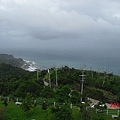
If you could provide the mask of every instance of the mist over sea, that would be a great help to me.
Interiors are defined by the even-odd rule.
[[[81,69],[84,67],[84,69],[100,71],[104,71],[108,70],[108,73],[112,73],[120,75],[120,62],[118,58],[112,58],[111,56],[107,56],[107,54],[97,54],[97,51],[81,51],[73,50],[69,51],[59,50],[60,51],[52,50],[34,50],[30,49],[32,50],[2,50],[1,53],[11,54],[15,57],[20,58],[22,58],[26,60],[33,61],[35,62],[37,67],[40,69],[45,69],[53,67],[61,67],[66,65],[67,66],[76,68]]]

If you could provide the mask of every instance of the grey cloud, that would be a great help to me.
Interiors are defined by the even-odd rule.
[[[79,0],[73,1],[71,0],[71,4],[67,3],[69,1],[65,0],[67,5],[61,5],[61,8],[69,12],[75,11],[76,12],[80,14],[81,15],[87,15],[91,17],[96,21],[100,18],[104,20],[113,24],[120,25],[120,14],[119,10],[120,6],[120,1],[116,0],[102,0],[100,1],[96,0],[92,0],[90,1],[86,0],[82,1],[84,0],[78,1]]]
[[[50,40],[57,39],[55,40],[62,39],[73,39],[81,37],[80,36],[76,34],[77,33],[70,31],[69,33],[68,31],[66,32],[53,29],[47,28],[36,28],[38,29],[34,28],[31,30],[31,37],[35,38],[33,39],[44,40]]]
[[[82,59],[86,60],[90,59],[92,63],[93,62],[99,61],[107,64],[107,62],[112,64],[116,63],[116,67],[120,64],[119,61],[120,57],[119,56],[120,46],[119,48],[120,42],[119,36],[120,30],[120,0],[0,0],[0,51],[2,50],[11,49],[15,51],[19,50],[21,51],[28,50],[29,52],[34,50],[39,52],[48,51],[47,55],[56,54],[59,58],[66,57],[66,59],[77,59],[78,61]],[[58,54],[57,51],[61,51]]]
[[[38,46],[52,49],[54,48],[75,49],[96,49],[96,50],[100,48],[109,49],[113,48],[113,44],[117,49],[120,42],[119,39],[120,25],[119,27],[120,20],[119,16],[120,14],[119,10],[120,6],[120,2],[116,0],[106,0],[102,1],[94,0],[67,0],[40,0],[33,1],[35,0],[22,0],[24,1],[16,0],[7,0],[3,1],[0,1],[0,40],[1,42],[4,40],[9,43],[9,42],[17,46],[23,47],[23,42],[29,48]],[[36,44],[33,44],[35,40]]]

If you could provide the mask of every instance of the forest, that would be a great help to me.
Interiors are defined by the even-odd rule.
[[[22,69],[18,67],[15,67],[11,65],[7,64],[0,64],[0,95],[5,96],[9,96],[24,97],[27,92],[28,92],[34,97],[39,97],[41,96],[41,92],[45,89],[43,80],[49,83],[49,79],[48,70],[42,70],[37,73],[37,71],[33,72],[30,72]],[[84,70],[85,77],[84,80],[84,94],[88,97],[90,97],[98,99],[114,99],[114,100],[118,98],[119,94],[120,86],[120,76],[112,74],[112,73],[107,74],[106,72],[102,72],[102,73],[95,71],[88,70]],[[57,78],[58,84],[57,88],[65,86],[69,86],[71,89],[75,90],[80,91],[81,83],[81,79],[83,79],[79,76],[82,75],[82,70],[73,68],[69,68],[68,66],[63,66],[65,67],[57,68]],[[55,68],[51,68],[49,69],[50,73],[51,85],[51,90],[56,87],[56,70]],[[92,91],[92,95],[91,92],[88,91]],[[38,73],[38,77],[37,75]]]
[[[50,105],[54,101],[59,104],[66,103],[64,104],[71,103],[75,106],[79,106],[83,111],[86,106],[80,105],[80,99],[82,96],[82,101],[85,101],[87,104],[87,98],[92,98],[100,101],[104,103],[116,102],[120,102],[120,92],[119,94],[120,86],[120,76],[116,75],[112,73],[107,73],[106,71],[102,72],[95,71],[89,70],[84,70],[80,69],[70,68],[68,66],[64,66],[60,68],[50,68],[48,72],[47,68],[46,70],[38,70],[34,72],[30,72],[22,69],[18,67],[13,66],[9,64],[3,64],[5,63],[0,64],[0,96],[4,97],[8,97],[12,98],[13,102],[17,98],[21,99],[21,101],[23,104],[23,110],[25,111],[29,111],[31,107],[24,107],[28,105],[26,105],[26,100],[28,104],[30,99],[33,100],[37,100],[38,102],[34,104],[37,104],[42,105],[43,109],[46,109],[46,104]],[[84,74],[84,81],[83,92],[81,95],[82,74]],[[60,112],[59,108],[55,107],[57,108],[51,108],[53,113],[56,113],[56,110]],[[44,105],[44,101],[51,101]],[[68,111],[63,107],[65,106],[61,106],[64,110],[62,111]],[[46,85],[46,87],[44,82],[48,83],[48,85]],[[56,81],[57,79],[57,83],[56,85]]]

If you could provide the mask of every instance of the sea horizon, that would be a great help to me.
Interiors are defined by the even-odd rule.
[[[108,64],[107,62],[107,58],[103,59],[103,55],[102,58],[97,56],[92,57],[94,56],[89,55],[89,53],[85,52],[84,53],[77,51],[70,51],[72,52],[66,51],[58,51],[38,50],[40,51],[32,50],[17,50],[19,51],[13,50],[2,50],[1,53],[10,54],[17,58],[22,58],[22,59],[30,61],[35,62],[35,66],[39,69],[47,69],[53,67],[60,68],[58,67],[66,66],[78,69],[95,70],[93,71],[103,72],[112,73],[118,75],[120,75],[119,63],[114,63],[114,58],[112,63],[111,61],[110,61],[108,57]]]

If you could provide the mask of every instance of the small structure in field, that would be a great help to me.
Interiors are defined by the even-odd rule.
[[[15,102],[16,105],[21,105],[23,103],[21,102]]]

